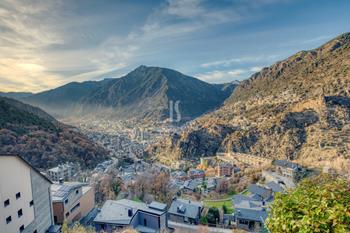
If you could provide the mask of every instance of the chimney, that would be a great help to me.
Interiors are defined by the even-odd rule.
[[[132,209],[128,209],[128,217],[132,217],[133,215],[133,210]]]

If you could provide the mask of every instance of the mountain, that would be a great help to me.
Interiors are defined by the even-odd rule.
[[[321,167],[325,165],[333,166],[337,169],[350,169],[349,151],[350,147],[350,33],[346,33],[335,38],[317,49],[306,51],[302,51],[255,74],[250,78],[240,83],[232,94],[218,110],[208,114],[194,121],[181,134],[174,134],[162,140],[149,148],[150,155],[154,155],[166,162],[188,157],[192,158],[213,155],[217,152],[237,152],[272,158],[295,159],[302,163]]]
[[[58,164],[68,162],[78,162],[83,168],[88,167],[92,168],[99,162],[107,159],[107,151],[101,147],[95,144],[75,129],[70,126],[61,123],[45,112],[40,109],[10,98],[0,97],[0,153],[13,153],[20,154],[34,166],[40,168],[46,168],[58,165]]]
[[[179,111],[183,120],[185,121],[196,117],[219,106],[232,92],[232,88],[225,91],[218,88],[213,85],[185,75],[177,71],[165,68],[141,66],[120,79],[117,79],[101,88],[82,100],[83,106],[88,106],[94,109],[112,109],[111,115],[127,118],[147,119],[161,121],[169,117],[169,103],[179,101]]]
[[[187,121],[192,119],[218,107],[229,97],[236,85],[233,83],[222,85],[215,85],[204,82],[171,69],[155,67],[141,66],[121,78],[115,79],[111,79],[98,82],[71,83],[64,86],[23,99],[26,102],[41,107],[50,113],[57,115],[69,116],[72,114],[82,117],[99,117],[114,119],[132,119],[149,121],[163,121],[170,117],[170,108],[177,110],[175,105],[170,106],[171,101],[174,105],[178,100],[180,117],[182,121]],[[173,116],[177,119],[177,115],[175,111]]]
[[[19,99],[28,97],[34,94],[30,92],[0,92],[0,96],[2,97],[6,97],[15,99]]]
[[[105,79],[101,81],[88,81],[79,83],[77,82],[72,82],[57,88],[50,90],[31,95],[26,97],[21,98],[20,100],[29,104],[42,108],[46,111],[55,116],[59,117],[63,117],[71,114],[76,108],[79,102],[83,97],[87,96],[102,86],[109,82],[112,79]]]

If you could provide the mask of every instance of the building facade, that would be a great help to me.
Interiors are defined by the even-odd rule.
[[[172,203],[168,211],[168,217],[169,221],[188,224],[195,224],[195,225],[199,224],[203,207],[202,203],[189,200],[175,198]]]
[[[53,214],[51,200],[50,189],[51,181],[49,180],[19,156],[15,155],[0,155],[0,198],[1,202],[0,209],[0,228],[1,232],[12,233],[45,233],[54,224],[53,219]]]
[[[217,169],[217,176],[222,177],[228,177],[232,176],[233,172],[233,165],[229,163],[222,162],[218,164]]]
[[[67,164],[62,164],[57,166],[57,167],[52,168],[47,171],[47,176],[53,181],[58,182],[61,180],[65,181],[69,181],[78,171],[79,170],[77,165],[72,163],[65,163]]]
[[[95,204],[94,201],[94,192],[93,188],[82,183],[77,182],[71,183],[56,183],[52,185],[51,189],[53,205],[54,220],[55,224],[61,224],[64,222],[70,223],[80,221],[84,217],[91,211],[93,210]]]

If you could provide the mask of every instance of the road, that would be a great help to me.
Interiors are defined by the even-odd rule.
[[[173,228],[181,230],[181,232],[186,232],[190,233],[194,232],[198,232],[202,226],[197,225],[193,225],[185,224],[169,221],[168,222],[168,226],[171,228]],[[212,227],[205,228],[209,230],[209,232],[216,233],[231,233],[233,232],[232,229],[228,229]]]

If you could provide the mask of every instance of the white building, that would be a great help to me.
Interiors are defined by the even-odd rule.
[[[0,220],[0,231],[6,233],[46,233],[53,225],[53,217],[50,191],[51,181],[44,176],[38,171],[18,155],[0,155]]]
[[[59,182],[61,179],[65,181],[68,181],[77,173],[78,169],[76,165],[72,163],[65,163],[67,164],[62,164],[48,170],[47,173],[48,177],[53,181]]]

